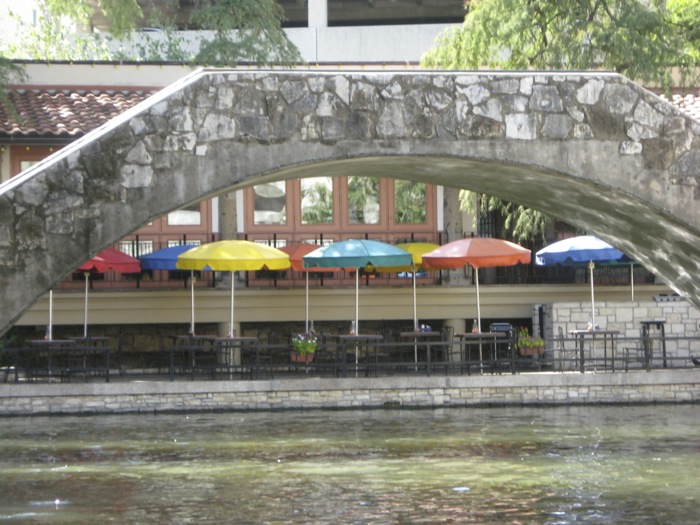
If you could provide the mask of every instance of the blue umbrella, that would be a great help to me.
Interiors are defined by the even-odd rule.
[[[166,248],[140,256],[141,266],[142,270],[163,270],[176,271],[180,270],[176,265],[178,256],[185,252],[197,247],[197,245],[180,244]],[[195,335],[194,295],[194,286],[195,280],[193,271],[191,271],[190,281],[191,285],[191,315],[190,334]]]
[[[552,265],[557,264],[574,265],[578,263],[588,263],[588,268],[590,272],[591,300],[591,322],[592,328],[596,329],[595,316],[595,305],[593,272],[596,262],[618,261],[626,257],[624,253],[605,242],[591,235],[568,238],[554,243],[536,252],[536,265]]]
[[[175,271],[179,270],[176,265],[178,256],[187,251],[196,247],[197,245],[180,244],[159,250],[145,255],[139,256],[141,263],[141,268],[144,270],[166,270]]]
[[[363,268],[369,265],[376,267],[399,266],[410,266],[412,262],[412,255],[403,249],[380,241],[370,240],[358,240],[353,239],[336,242],[318,249],[302,257],[304,268],[353,268],[358,269],[355,273],[355,332],[359,334],[359,268]]]

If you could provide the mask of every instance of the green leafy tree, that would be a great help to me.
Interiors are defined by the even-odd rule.
[[[357,224],[376,223],[376,219],[372,214],[372,207],[379,204],[379,179],[375,177],[355,176],[348,177],[348,206],[350,222]]]
[[[333,220],[333,196],[332,189],[325,184],[319,182],[307,189],[302,189],[302,203],[310,202],[310,205],[302,207],[302,224],[331,224]]]
[[[426,211],[425,207],[426,201],[426,187],[425,183],[420,182],[396,180],[394,183],[395,189],[395,222],[403,224],[415,224],[424,223],[426,219]]]
[[[697,67],[700,57],[700,0],[467,0],[468,13],[462,26],[448,30],[439,37],[434,48],[424,55],[421,63],[424,67],[452,69],[475,69],[483,66],[504,69],[609,69],[639,80],[668,88],[672,81],[672,68],[677,68],[686,82],[697,82]],[[459,195],[463,208],[483,213],[496,212],[504,215],[507,233],[518,241],[533,239],[542,235],[548,218],[540,212],[484,195],[476,199],[471,192],[464,191]]]
[[[234,66],[243,60],[264,64],[278,63],[287,64],[302,61],[300,53],[287,37],[281,26],[284,15],[282,7],[274,0],[193,0],[190,4],[193,8],[185,13],[176,0],[41,0],[37,26],[24,26],[20,32],[21,40],[16,43],[4,43],[4,54],[8,57],[25,59],[74,60],[99,59],[104,60],[187,61],[197,65]],[[199,51],[194,54],[186,50],[184,37],[176,31],[181,27],[194,28],[214,33],[213,39],[199,34]],[[109,33],[94,33],[90,30],[97,15],[106,19]],[[156,27],[159,33],[149,36],[137,30],[141,27]],[[114,40],[122,44],[121,49],[112,52]],[[76,32],[76,28],[88,29],[88,32]]]
[[[486,66],[507,69],[585,69],[596,68],[612,70],[637,80],[667,86],[671,84],[671,67],[676,67],[688,77],[698,62],[700,11],[697,0],[531,0],[472,0],[467,3],[469,11],[462,26],[449,30],[439,37],[436,47],[425,54],[421,63],[426,66],[456,69]]]
[[[195,62],[206,65],[228,66],[233,65],[242,59],[258,63],[287,63],[300,61],[301,57],[297,49],[288,39],[280,24],[284,14],[283,7],[274,0],[200,0],[202,6],[193,14],[193,20],[197,27],[214,30],[214,38],[203,40]],[[236,37],[231,36],[235,29]]]
[[[545,228],[549,219],[547,215],[537,210],[513,203],[508,201],[504,201],[497,197],[474,193],[463,189],[460,193],[460,207],[478,216],[494,213],[500,214],[504,219],[502,232],[494,232],[499,237],[510,238],[518,242],[522,242],[539,238],[544,239]]]
[[[15,118],[21,117],[17,113],[9,98],[7,89],[7,85],[16,82],[23,81],[26,77],[24,70],[0,54],[0,103],[10,110]]]

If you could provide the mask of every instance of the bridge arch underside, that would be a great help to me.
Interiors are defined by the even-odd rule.
[[[390,157],[365,158],[313,164],[284,170],[264,179],[275,180],[326,175],[330,174],[344,176],[363,174],[425,182],[484,193],[536,209],[599,236],[615,246],[656,274],[680,294],[700,306],[700,253],[699,232],[666,213],[624,192],[571,176],[525,165],[473,159],[459,159],[446,157],[416,156]]]
[[[56,283],[97,252],[162,214],[206,198],[262,182],[322,175],[361,175],[413,180],[482,192],[535,208],[599,235],[636,259],[700,308],[700,215],[697,190],[700,124],[618,75],[560,75],[436,74],[404,75],[334,74],[325,76],[287,72],[269,72],[242,74],[197,73],[153,97],[0,187],[0,291],[4,304],[0,312],[0,334]],[[495,89],[524,90],[531,95],[486,95]],[[407,100],[416,91],[423,105]],[[466,100],[477,92],[479,106]],[[571,119],[581,121],[580,127],[569,126]]]
[[[354,158],[303,164],[247,177],[243,182],[220,188],[199,197],[208,197],[265,182],[330,175],[337,176],[366,175],[424,182],[485,193],[537,209],[604,238],[659,276],[678,292],[700,306],[700,282],[692,276],[700,276],[700,246],[697,232],[672,217],[626,193],[568,175],[526,165],[478,159],[408,155],[400,156],[391,155]],[[144,211],[145,221],[134,216],[133,211],[140,207],[132,201],[127,217],[115,208],[115,217],[105,218],[106,223],[120,226],[119,230],[109,235],[108,245],[161,214],[152,215],[155,203],[164,214],[188,203],[178,199],[163,199],[162,195],[172,195],[165,191],[159,192],[159,196],[144,194]],[[76,239],[81,246],[94,246],[72,260],[69,272],[91,256],[97,245]],[[65,273],[45,276],[55,282],[63,278]],[[35,290],[36,300],[47,291],[47,287]],[[27,274],[22,278],[29,284],[38,276]],[[125,222],[126,217],[137,222]]]

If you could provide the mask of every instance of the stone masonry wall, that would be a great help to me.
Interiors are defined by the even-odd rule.
[[[700,370],[689,369],[647,372],[580,374],[533,374],[455,377],[328,379],[324,378],[256,381],[148,382],[34,385],[30,384],[0,384],[0,416],[139,413],[303,409],[380,408],[421,408],[516,405],[553,405],[639,403],[694,403],[700,400]]]
[[[617,347],[617,355],[622,356],[625,348],[638,348],[641,344],[641,321],[664,321],[667,355],[677,366],[688,366],[691,355],[700,357],[700,311],[684,300],[652,301],[596,302],[596,322],[602,330],[612,330],[619,331]],[[587,302],[544,304],[544,334],[555,357],[560,356],[563,348],[573,349],[574,341],[562,342],[559,337],[560,331],[567,338],[571,338],[570,331],[586,329],[591,315],[591,305]],[[662,366],[658,350],[660,334],[656,329],[651,329],[654,352],[654,366]]]

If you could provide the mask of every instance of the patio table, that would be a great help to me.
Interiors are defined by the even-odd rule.
[[[376,343],[381,343],[384,339],[382,335],[376,334],[346,334],[337,336],[338,344],[338,354],[343,375],[347,374],[347,349],[354,347],[355,363],[355,373],[357,377],[358,371],[360,349],[364,348],[363,354],[369,359],[374,358],[375,364],[378,360],[378,348]]]
[[[483,344],[487,344],[491,349],[492,361],[495,363],[497,359],[497,344],[500,339],[506,339],[508,335],[507,332],[493,331],[495,332],[471,332],[455,334],[456,338],[460,341],[460,347],[461,361],[466,362],[466,356],[465,347],[478,345],[479,353],[480,373],[483,373]],[[512,359],[511,360],[511,366],[513,366]]]
[[[419,359],[419,348],[425,348],[426,354],[426,361],[429,367],[432,360],[431,357],[431,348],[435,347],[435,341],[442,341],[443,332],[437,331],[407,331],[399,333],[399,339],[414,343],[414,360],[417,366]],[[416,371],[418,368],[416,365]]]
[[[595,343],[596,339],[602,339],[604,347],[603,362],[605,368],[607,365],[607,357],[608,341],[610,341],[611,349],[611,370],[615,372],[615,338],[621,332],[614,330],[573,330],[569,332],[577,339],[579,350],[580,370],[581,374],[585,372],[585,339],[590,336],[593,350],[594,371],[597,371],[597,361],[595,353]]]
[[[217,361],[223,363],[228,372],[229,379],[233,379],[233,372],[237,366],[243,371],[243,359],[242,354],[244,349],[252,348],[254,351],[254,365],[251,369],[251,374],[258,378],[260,371],[262,357],[260,353],[261,348],[259,338],[250,336],[238,336],[234,337],[219,337],[214,339],[213,342],[219,357]]]
[[[105,372],[106,382],[110,382],[110,347],[111,337],[89,336],[87,337],[71,337],[75,344],[83,371],[87,374],[88,371],[101,372]],[[102,364],[97,360],[100,356],[102,359]]]
[[[191,378],[193,380],[197,368],[208,369],[213,372],[216,365],[216,352],[214,347],[214,343],[219,336],[201,335],[178,335],[170,347],[169,356],[169,371],[170,381],[174,380],[175,371],[177,366],[176,359],[177,355],[184,357],[184,361],[180,365],[183,371],[189,369]],[[201,358],[205,358],[203,363]]]

